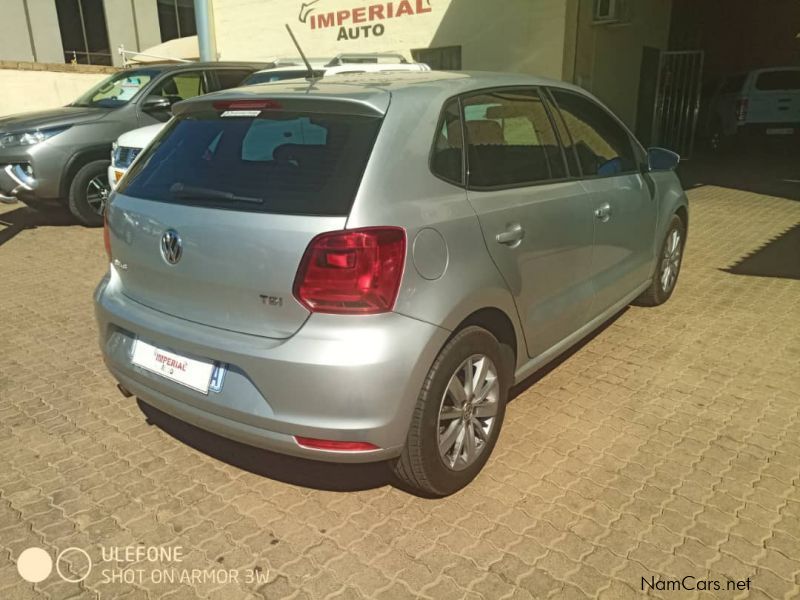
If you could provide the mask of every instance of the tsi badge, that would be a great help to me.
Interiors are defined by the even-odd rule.
[[[178,233],[173,229],[169,229],[162,234],[160,246],[162,255],[166,262],[174,265],[180,261],[182,254],[182,241]]]

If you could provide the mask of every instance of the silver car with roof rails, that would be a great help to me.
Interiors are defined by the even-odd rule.
[[[429,72],[340,76],[334,80],[282,82],[228,90],[176,104],[174,118],[132,166],[109,202],[105,235],[111,268],[94,293],[100,340],[105,362],[125,393],[190,424],[247,444],[310,459],[341,462],[388,461],[404,486],[426,496],[443,496],[457,491],[478,475],[498,439],[510,389],[634,301],[648,306],[664,303],[675,289],[688,227],[688,202],[674,171],[679,157],[663,149],[644,150],[622,123],[591,95],[573,85],[524,75]]]

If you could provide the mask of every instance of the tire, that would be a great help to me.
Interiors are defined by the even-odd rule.
[[[634,303],[641,306],[658,306],[669,300],[676,286],[681,267],[686,237],[686,226],[678,215],[673,215],[657,258],[656,269],[649,287],[638,297]],[[667,286],[664,273],[667,266],[672,268],[672,276]],[[678,236],[677,248],[673,250],[674,236],[676,231]]]
[[[449,495],[461,489],[473,480],[487,461],[499,436],[505,412],[505,407],[514,367],[502,358],[508,355],[494,336],[483,328],[471,326],[458,332],[439,353],[426,378],[417,401],[404,450],[393,466],[393,471],[404,487],[417,494],[428,497],[440,497]],[[478,387],[487,392],[485,400],[473,403],[479,409],[455,409],[457,398],[450,389],[457,390],[459,385],[469,395],[467,388],[463,383],[467,369],[477,378],[482,366],[486,367],[487,376]],[[446,450],[451,439],[454,445],[443,455],[439,448],[440,435],[442,440],[447,435]],[[475,451],[471,456],[467,451],[471,448]],[[457,450],[459,438],[463,441]],[[451,379],[455,380],[451,389]]]
[[[110,190],[107,177],[107,171],[110,161],[106,160],[97,160],[86,164],[77,171],[70,185],[69,194],[69,208],[71,213],[83,224],[90,227],[98,227],[103,225],[103,211],[108,194]],[[104,193],[98,186],[104,186]]]

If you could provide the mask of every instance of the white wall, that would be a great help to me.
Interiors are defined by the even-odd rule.
[[[16,113],[53,108],[68,104],[99,81],[109,76],[109,73],[78,73],[31,70],[0,69],[0,90],[4,90],[0,97],[0,117]]]
[[[36,61],[44,63],[59,63],[64,62],[64,56],[55,3],[28,0],[28,8],[32,33],[35,47]]]
[[[593,0],[580,0],[576,53],[573,57],[575,61],[574,80],[600,98],[621,118],[632,128],[636,121],[642,51],[644,46],[666,49],[669,42],[672,0],[637,0],[630,2],[631,8],[630,21],[623,24],[611,25],[593,24]]]
[[[33,56],[23,0],[3,0],[1,11],[2,34],[0,34],[0,58],[8,60],[33,61]]]
[[[300,20],[302,7],[310,2],[299,0],[213,0],[217,47],[222,60],[263,60],[275,57],[296,57],[297,53],[284,27],[289,23],[308,57],[327,57],[343,52],[400,52],[410,57],[410,49],[456,45],[462,46],[462,65],[464,69],[519,71],[560,78],[562,74],[566,10],[566,0],[321,0],[313,5],[304,22]],[[341,17],[347,34],[359,27],[357,40],[339,39],[341,31],[338,22],[329,27],[319,27],[319,16],[331,14]],[[376,12],[370,20],[370,6],[383,5],[383,20]],[[392,5],[394,13],[414,13],[388,18],[388,4]],[[369,37],[365,37],[364,27],[368,29]]]

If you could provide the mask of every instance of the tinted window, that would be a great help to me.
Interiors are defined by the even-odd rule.
[[[783,71],[771,71],[760,74],[756,82],[756,88],[763,91],[784,90],[800,90],[800,70],[785,70]]]
[[[208,92],[205,85],[205,79],[201,71],[180,73],[168,77],[160,83],[151,91],[150,95],[161,96],[169,98],[172,103],[191,98]]]
[[[572,142],[571,137],[567,129],[562,116],[548,95],[543,93],[542,97],[547,107],[561,142],[565,149],[564,155],[571,175],[576,177],[580,175],[580,171],[577,164],[577,158],[573,150],[574,146]]]
[[[439,124],[432,154],[431,167],[434,174],[446,180],[459,185],[463,184],[463,138],[459,107],[457,100],[452,100],[445,106]]]
[[[484,187],[516,185],[564,178],[566,174],[561,150],[545,108],[538,94],[534,91],[514,92],[509,91],[468,97],[464,101],[464,119],[467,141],[470,186]]]
[[[347,215],[354,198],[380,124],[378,118],[344,115],[311,114],[274,111],[264,112],[257,117],[222,117],[215,111],[185,115],[174,120],[136,163],[120,189],[121,193],[153,200],[241,210],[288,214]]]
[[[611,176],[627,172],[637,171],[638,167],[633,145],[629,135],[609,113],[594,102],[578,94],[555,89],[551,91],[559,107],[571,136],[574,147],[584,176]]]
[[[247,70],[233,70],[227,69],[225,70],[218,70],[214,71],[218,81],[219,89],[227,89],[239,86],[242,82],[251,72]]]

